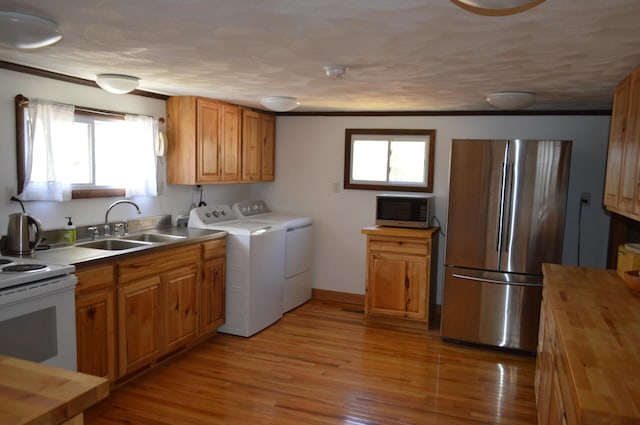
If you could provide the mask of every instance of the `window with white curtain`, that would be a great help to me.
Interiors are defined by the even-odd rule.
[[[124,189],[126,196],[157,196],[159,162],[156,151],[158,129],[156,120],[152,117],[133,115],[113,115],[102,113],[88,113],[72,106],[38,99],[30,99],[24,115],[25,124],[24,145],[24,186],[18,197],[23,200],[68,201],[74,190]]]

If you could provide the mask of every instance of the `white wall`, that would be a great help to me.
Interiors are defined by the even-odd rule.
[[[28,98],[40,98],[87,107],[139,114],[151,115],[157,118],[165,117],[165,101],[132,95],[114,95],[97,88],[83,86],[6,70],[0,70],[0,235],[5,233],[9,214],[21,211],[19,204],[8,200],[8,192],[14,194],[17,186],[16,169],[14,96],[21,93]],[[75,225],[85,225],[102,223],[107,207],[118,198],[102,198],[96,199],[73,200],[65,203],[49,202],[33,202],[25,203],[26,211],[42,220],[45,229],[61,228],[66,223],[64,216],[72,216]],[[140,197],[132,199],[141,206],[142,216],[187,213],[192,201],[195,186],[169,185],[165,195],[157,197]],[[203,200],[208,203],[230,203],[248,198],[250,190],[249,185],[212,185],[204,187]],[[124,205],[116,208],[110,213],[109,220],[114,220],[136,218],[135,209],[129,206]]]
[[[581,192],[592,192],[592,205],[582,210],[581,265],[601,268],[605,267],[609,219],[601,207],[607,147],[609,116],[498,116],[404,117],[310,117],[282,116],[277,118],[276,155],[276,179],[275,183],[254,185],[251,196],[264,198],[272,207],[303,213],[314,218],[314,288],[358,294],[365,294],[365,237],[360,232],[361,228],[374,223],[375,199],[376,191],[348,190],[333,191],[335,182],[342,188],[344,155],[344,132],[346,128],[420,128],[436,130],[434,192],[436,199],[436,214],[443,227],[446,227],[450,141],[455,138],[497,139],[514,138],[541,139],[573,139],[563,264],[577,264],[578,217]],[[438,301],[441,297],[442,275],[445,241],[440,235]]]
[[[334,183],[342,186],[345,128],[423,128],[436,129],[434,192],[437,198],[436,213],[442,225],[446,225],[449,153],[450,141],[454,138],[528,138],[569,139],[574,141],[573,147],[564,253],[564,264],[576,264],[579,198],[582,192],[592,192],[592,206],[585,208],[582,215],[581,265],[604,268],[608,234],[608,218],[601,209],[609,120],[607,116],[493,117],[282,117],[277,117],[276,156],[276,181],[272,183],[204,186],[204,200],[208,203],[227,203],[254,198],[264,198],[275,208],[303,213],[314,218],[314,287],[324,289],[358,294],[364,294],[365,258],[365,239],[359,229],[374,222],[375,191],[345,190],[333,192]],[[0,235],[5,233],[8,214],[20,211],[18,203],[8,201],[7,192],[16,187],[15,131],[14,97],[20,94],[84,106],[163,117],[166,113],[164,101],[129,95],[113,95],[97,89],[0,69]],[[72,200],[66,203],[34,202],[26,204],[27,211],[41,219],[46,229],[63,227],[65,216],[72,216],[76,225],[101,223],[105,210],[116,198]],[[165,195],[154,198],[135,198],[145,215],[186,213],[193,200],[193,186],[170,185]],[[112,219],[136,218],[135,211],[125,205],[112,210]],[[442,284],[442,266],[445,240],[441,236],[439,258],[439,289]]]

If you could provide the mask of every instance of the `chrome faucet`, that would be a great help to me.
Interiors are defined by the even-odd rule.
[[[137,210],[137,214],[142,214],[138,205],[132,201],[128,200],[118,200],[110,205],[107,210],[105,215],[104,230],[104,235],[105,237],[110,235],[110,227],[108,223],[108,215],[112,208],[119,204],[126,203],[133,205],[136,209]],[[125,233],[128,229],[128,225],[125,225]]]

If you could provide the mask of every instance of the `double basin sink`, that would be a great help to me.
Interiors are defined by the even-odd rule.
[[[178,240],[187,238],[184,236],[156,233],[141,233],[118,238],[100,239],[76,244],[76,247],[90,248],[111,251],[117,250],[118,251],[147,246],[157,243],[177,242]]]

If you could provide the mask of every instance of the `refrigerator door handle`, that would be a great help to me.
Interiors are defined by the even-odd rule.
[[[503,231],[505,211],[504,212],[505,204],[505,192],[506,184],[508,177],[508,164],[505,157],[505,160],[502,164],[502,172],[500,186],[500,203],[498,212],[496,242],[496,250],[498,253],[498,266],[500,269],[500,262],[503,239]]]
[[[540,283],[528,282],[512,282],[503,280],[486,278],[472,276],[464,275],[457,273],[453,273],[452,276],[456,278],[474,281],[487,283],[502,284],[515,285],[513,286],[538,287],[542,285]]]
[[[506,193],[508,190],[508,209],[507,216],[504,225],[503,240],[502,245],[504,248],[504,252],[508,252],[510,249],[511,236],[510,238],[511,231],[512,219],[514,206],[513,201],[514,196],[513,181],[515,177],[515,165],[507,163],[506,169],[507,171],[507,177],[509,174],[509,170],[511,167],[511,177],[507,179],[504,186]]]

